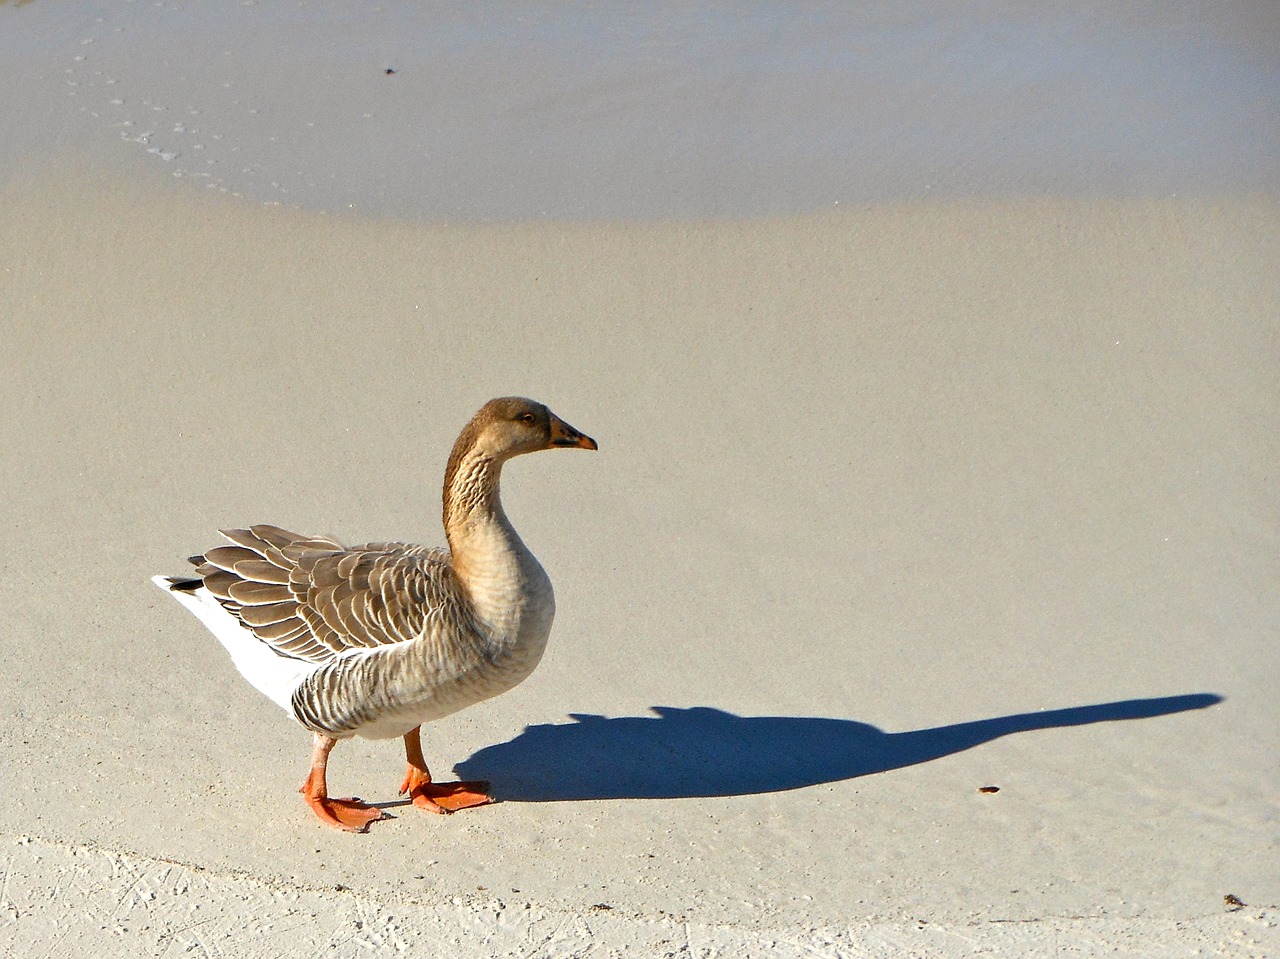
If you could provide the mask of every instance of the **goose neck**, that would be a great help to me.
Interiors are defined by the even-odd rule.
[[[461,457],[449,472],[444,493],[444,525],[455,571],[464,584],[474,589],[479,586],[478,579],[496,576],[514,575],[513,564],[518,564],[524,549],[523,544],[507,518],[500,501],[500,476],[502,461],[473,452]]]

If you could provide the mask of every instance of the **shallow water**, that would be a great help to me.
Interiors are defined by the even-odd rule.
[[[385,2],[358,10],[332,0],[230,4],[37,2],[0,7],[0,87],[9,92],[9,131],[0,141],[0,161],[9,169],[65,147],[113,156],[213,189],[310,209],[427,219],[654,218],[776,214],[926,197],[1038,195],[1137,196],[1270,190],[1280,179],[1280,18],[1263,2],[1091,5],[911,2],[894,4],[654,3],[643,5]]]

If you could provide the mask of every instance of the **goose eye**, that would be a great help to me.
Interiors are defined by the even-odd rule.
[[[521,421],[528,424],[532,424],[536,422],[536,417],[531,413],[526,413],[521,415],[520,418]]]

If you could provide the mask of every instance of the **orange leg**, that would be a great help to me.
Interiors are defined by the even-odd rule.
[[[427,768],[420,744],[420,728],[416,727],[404,736],[407,764],[407,772],[400,788],[401,795],[408,795],[416,807],[439,814],[490,803],[492,799],[487,793],[490,784],[483,782],[464,782],[441,784],[434,783]]]
[[[310,772],[300,791],[319,819],[328,826],[350,832],[365,832],[371,823],[383,818],[383,812],[355,798],[333,799],[328,797],[326,778],[327,757],[338,740],[313,732],[313,752]]]

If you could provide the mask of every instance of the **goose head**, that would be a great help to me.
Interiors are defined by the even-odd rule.
[[[472,450],[484,457],[502,461],[521,454],[557,448],[599,449],[596,442],[559,418],[541,403],[522,397],[503,397],[491,400],[478,411],[464,431]]]
[[[491,400],[476,413],[458,436],[446,467],[443,496],[443,515],[445,530],[453,552],[455,569],[464,569],[466,549],[459,537],[477,508],[502,513],[498,497],[499,474],[505,461],[515,456],[547,449],[561,448],[598,449],[596,442],[557,417],[543,404],[522,397],[504,397]]]

